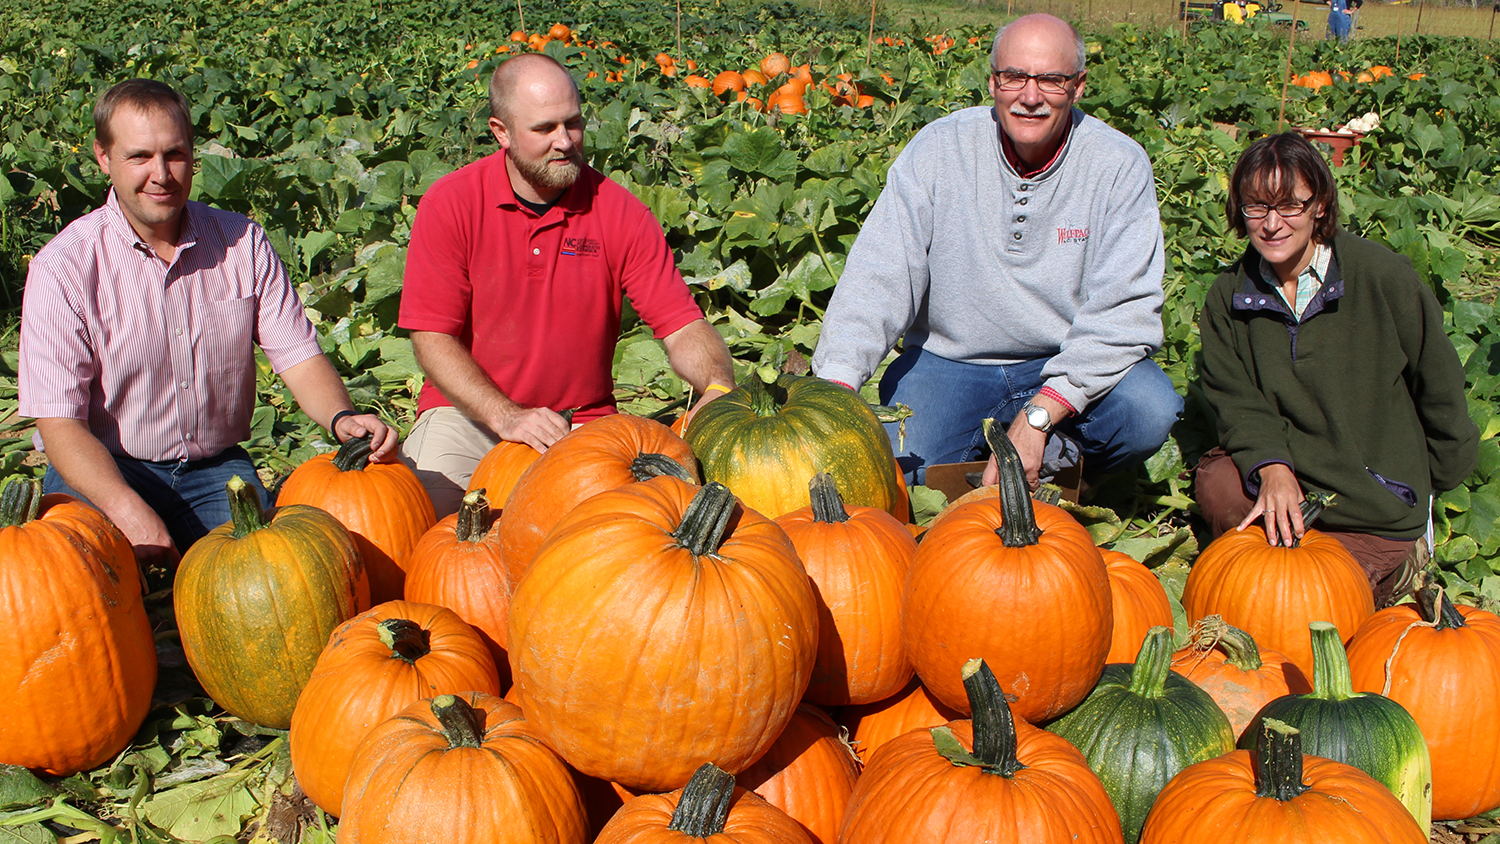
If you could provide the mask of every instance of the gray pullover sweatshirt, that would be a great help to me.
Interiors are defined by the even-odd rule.
[[[999,124],[990,107],[971,107],[924,126],[892,164],[883,191],[857,237],[824,319],[812,366],[818,375],[859,387],[904,333],[905,344],[951,360],[996,365],[1052,357],[1042,373],[1047,384],[1080,412],[1107,393],[1135,363],[1153,353],[1162,341],[1164,246],[1151,166],[1145,151],[1125,135],[1075,109],[1068,138],[1053,163],[1032,178],[1021,178],[1002,154]]]

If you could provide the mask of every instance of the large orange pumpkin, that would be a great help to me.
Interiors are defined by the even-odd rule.
[[[1271,546],[1259,524],[1240,531],[1227,532],[1211,542],[1194,563],[1186,583],[1182,600],[1189,623],[1217,613],[1229,624],[1249,632],[1262,647],[1286,655],[1307,677],[1313,674],[1313,654],[1307,630],[1312,621],[1326,621],[1336,626],[1345,642],[1374,610],[1372,590],[1362,568],[1335,537],[1309,528],[1295,547]],[[1332,497],[1312,495],[1303,507],[1304,524],[1311,524]]]
[[[359,549],[369,576],[371,601],[376,604],[401,598],[409,555],[416,542],[437,520],[431,499],[411,469],[399,462],[370,464],[370,439],[368,435],[344,442],[336,452],[321,454],[306,461],[286,478],[277,494],[278,506],[297,504],[314,506],[327,511],[349,530]]]
[[[341,815],[345,784],[358,746],[376,725],[396,714],[416,700],[473,690],[499,696],[499,682],[494,662],[480,637],[452,611],[437,606],[403,601],[382,603],[342,625],[333,633],[299,699],[290,726],[290,754],[294,772],[306,795],[328,814]]]
[[[841,728],[823,712],[810,704],[799,706],[786,728],[764,756],[736,778],[739,785],[754,792],[787,813],[805,829],[816,844],[836,844],[840,825],[859,773],[859,761],[843,737]]]
[[[1416,720],[1432,756],[1432,819],[1463,819],[1500,807],[1500,616],[1467,606],[1455,607],[1439,587],[1429,584],[1418,591],[1416,602],[1380,610],[1365,621],[1348,644],[1351,680],[1356,691],[1379,693],[1401,704]]]
[[[313,506],[287,505],[263,514],[256,490],[236,475],[227,486],[232,521],[209,532],[184,554],[174,580],[173,601],[179,634],[185,657],[210,698],[237,717],[269,728],[288,729],[299,696],[334,628],[369,607],[369,582],[363,563],[347,530],[330,514]]]
[[[490,695],[470,693],[461,696],[443,695],[415,702],[374,728],[359,747],[351,767],[337,839],[344,844],[406,844],[417,841],[482,841],[488,844],[582,844],[589,839],[587,817],[569,768],[535,734],[518,707]]]
[[[1312,691],[1311,683],[1301,670],[1279,653],[1260,649],[1249,634],[1225,623],[1220,616],[1211,615],[1192,624],[1189,643],[1173,655],[1171,669],[1197,684],[1212,697],[1229,719],[1237,742],[1259,710],[1270,701],[1289,694],[1304,694]]]
[[[1005,433],[987,419],[985,433],[1000,464],[1000,497],[964,504],[931,527],[920,544],[903,599],[902,635],[909,657],[926,687],[946,705],[963,712],[969,703],[958,676],[966,659],[978,655],[986,660],[1016,700],[1014,711],[1031,722],[1060,715],[1086,698],[1103,671],[1113,624],[1109,581],[1106,566],[1088,531],[1062,508],[1031,500],[1020,459]]]
[[[876,703],[845,708],[840,721],[853,733],[853,745],[861,760],[867,762],[883,744],[914,729],[935,727],[963,717],[961,713],[947,706],[930,694],[915,678],[903,691],[892,697]]]
[[[17,765],[64,777],[103,765],[127,746],[148,713],[158,672],[155,645],[141,596],[142,583],[130,543],[99,510],[65,495],[42,496],[39,480],[11,479],[0,493],[0,616],[8,620],[8,642],[0,656],[0,687],[8,689],[6,715],[0,719],[0,763]]]
[[[901,642],[900,603],[908,571],[918,546],[903,524],[884,510],[868,507],[845,507],[832,475],[818,473],[810,483],[811,505],[781,516],[776,520],[791,540],[818,594],[819,626],[818,656],[805,699],[821,705],[863,704],[882,700],[896,693],[912,678],[913,670]]]
[[[666,475],[601,493],[574,508],[556,527],[519,584],[512,600],[508,644],[515,689],[522,708],[562,756],[579,771],[636,789],[661,791],[681,786],[707,760],[737,774],[762,755],[785,727],[809,681],[817,649],[817,607],[812,587],[787,535],[775,524],[743,506],[719,483],[700,488]]]
[[[528,468],[541,457],[541,453],[526,443],[503,441],[496,445],[482,458],[471,476],[467,491],[484,490],[491,506],[498,510],[504,508],[514,487]]]
[[[841,844],[922,844],[961,841],[1011,841],[1041,844],[1119,844],[1124,840],[1119,819],[1099,778],[1089,768],[1081,753],[1064,739],[1013,718],[999,683],[980,659],[965,664],[961,676],[970,693],[973,721],[958,721],[930,730],[915,730],[886,743],[869,762],[856,785],[839,840]]]
[[[510,599],[520,575],[506,566],[493,523],[496,517],[482,488],[466,494],[457,513],[444,518],[421,538],[412,553],[405,588],[406,600],[449,608],[473,627],[483,639],[500,671],[502,688],[509,687],[509,670],[505,649]]]
[[[660,422],[624,414],[614,414],[588,422],[557,441],[526,471],[512,492],[498,524],[501,545],[508,567],[524,573],[549,531],[579,503],[600,492],[633,483],[664,472],[672,472],[687,480],[697,480],[697,463],[688,444]]]
[[[1105,663],[1133,663],[1148,632],[1155,626],[1172,627],[1173,617],[1169,598],[1160,582],[1150,569],[1126,554],[1111,550],[1102,550],[1110,581],[1113,621],[1110,647]]]
[[[1318,757],[1302,755],[1299,731],[1270,718],[1255,751],[1240,750],[1186,767],[1163,788],[1146,821],[1139,844],[1174,844],[1232,840],[1238,844],[1424,844],[1428,839],[1402,803],[1383,785],[1356,767]]]
[[[602,829],[595,840],[596,844],[746,844],[812,844],[806,833],[796,821],[754,793],[736,787],[734,777],[710,763],[704,763],[684,787],[666,794],[645,794],[627,801]]]

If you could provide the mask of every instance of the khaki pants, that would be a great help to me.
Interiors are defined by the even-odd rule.
[[[1349,531],[1320,529],[1338,539],[1359,563],[1371,584],[1377,609],[1388,605],[1406,594],[1416,571],[1425,563],[1427,549],[1423,540],[1400,540]],[[1211,538],[1235,529],[1254,507],[1254,501],[1246,496],[1238,468],[1222,448],[1216,448],[1203,456],[1195,469],[1195,490],[1201,513],[1209,525]]]
[[[479,462],[499,441],[499,437],[485,427],[477,424],[452,407],[436,407],[422,412],[400,449],[401,460],[412,469],[432,499],[437,517],[441,519],[458,511],[470,479]]]

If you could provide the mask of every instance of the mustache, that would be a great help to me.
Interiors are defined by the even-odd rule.
[[[1019,103],[1015,103],[1009,110],[1011,114],[1016,116],[1037,117],[1050,117],[1053,111],[1049,104],[1043,103],[1034,109],[1028,109]]]

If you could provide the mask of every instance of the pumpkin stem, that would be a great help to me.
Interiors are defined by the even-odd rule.
[[[1220,619],[1222,630],[1218,633],[1217,645],[1226,655],[1226,660],[1240,670],[1248,672],[1259,670],[1263,665],[1258,646],[1251,635],[1245,631],[1227,624]]]
[[[1430,623],[1434,623],[1436,629],[1455,629],[1467,626],[1465,620],[1447,596],[1442,586],[1434,581],[1426,584],[1416,593],[1416,604],[1422,619]]]
[[[758,417],[769,417],[777,415],[785,404],[787,399],[786,390],[779,382],[767,384],[757,377],[751,377],[746,379],[743,387],[747,392],[750,408]]]
[[[832,476],[825,472],[818,472],[809,483],[811,507],[815,522],[830,523],[839,523],[848,521],[850,517]]]
[[[1017,741],[1014,718],[997,679],[982,659],[970,659],[962,669],[963,682],[972,710],[973,754],[967,753],[947,726],[935,728],[931,731],[937,751],[956,766],[977,766],[989,773],[1009,778],[1026,767],[1016,756]]]
[[[682,465],[665,455],[656,453],[642,453],[633,460],[630,467],[633,476],[637,482],[643,482],[654,477],[671,476],[690,484],[697,482]]]
[[[1321,491],[1307,492],[1304,500],[1300,506],[1304,526],[1310,526],[1321,514],[1327,508],[1333,506],[1337,494]],[[1293,536],[1291,547],[1299,547],[1301,538]]]
[[[668,827],[670,831],[678,832],[689,838],[700,839],[718,835],[723,832],[734,794],[735,782],[734,776],[710,763],[703,763],[684,787]]]
[[[705,556],[716,551],[721,543],[730,519],[738,502],[728,488],[717,482],[710,482],[699,491],[687,508],[678,527],[672,534],[679,544],[695,556]]]
[[[0,527],[14,527],[24,525],[37,518],[42,495],[40,479],[17,477],[7,480],[0,494]]]
[[[463,542],[478,543],[484,539],[493,523],[490,506],[485,489],[481,488],[467,492],[459,508],[455,530],[456,539]]]
[[[414,621],[402,618],[392,618],[381,621],[377,626],[378,635],[382,643],[392,651],[392,657],[401,659],[412,665],[430,651],[427,641],[427,633]]]
[[[450,748],[466,747],[479,749],[482,745],[483,725],[480,713],[460,698],[449,693],[435,697],[431,702],[431,710],[441,726],[440,732],[448,740]]]
[[[1302,782],[1303,766],[1300,731],[1279,720],[1267,718],[1262,721],[1262,730],[1255,753],[1250,756],[1257,797],[1269,797],[1285,803],[1310,789]]]
[[[367,466],[371,452],[372,434],[365,435],[345,441],[336,452],[332,462],[341,471],[362,471]]]
[[[1172,651],[1172,630],[1164,626],[1155,626],[1148,632],[1139,650],[1132,672],[1128,691],[1143,698],[1158,699],[1164,697],[1166,680],[1169,674]]]
[[[998,489],[1003,519],[1002,526],[996,530],[1006,548],[1026,547],[1036,545],[1042,533],[1036,522],[1034,509],[1025,474],[1025,469],[1013,444],[993,418],[984,419],[983,428],[984,437],[996,458],[999,471]]]
[[[1333,624],[1322,620],[1309,623],[1314,660],[1314,690],[1311,696],[1320,700],[1341,701],[1354,697],[1348,660],[1337,629]]]
[[[241,538],[268,525],[257,491],[239,476],[235,474],[226,485],[234,538]]]

